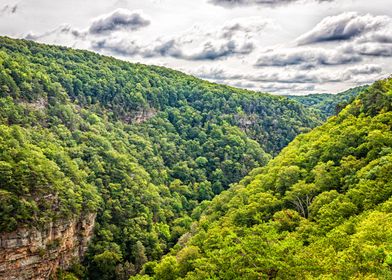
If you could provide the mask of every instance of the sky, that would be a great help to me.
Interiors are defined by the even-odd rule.
[[[392,72],[392,17],[391,0],[161,0],[0,0],[0,35],[89,50],[132,62],[159,65],[176,69],[210,81],[253,90],[281,94],[337,93],[356,86],[371,83],[376,80],[390,76]]]

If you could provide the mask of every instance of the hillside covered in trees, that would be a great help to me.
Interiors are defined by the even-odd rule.
[[[356,96],[367,88],[369,86],[360,86],[345,91],[337,94],[329,94],[325,93],[321,94],[312,94],[303,96],[295,95],[291,95],[285,96],[291,99],[299,102],[319,116],[320,119],[325,120],[330,117],[337,114],[337,113],[354,100]]]
[[[130,279],[392,279],[392,273],[392,172],[392,78],[385,80],[376,82],[362,93],[337,116],[330,118],[326,123],[306,134],[300,135],[265,166],[255,169],[238,184],[213,199],[192,229],[160,263],[151,262],[144,266],[143,275]]]
[[[139,272],[154,274],[153,261],[157,261],[178,242],[185,242],[187,232],[192,231],[192,222],[198,220],[211,199],[240,180],[252,170],[263,166],[300,133],[308,131],[321,123],[319,116],[294,100],[214,84],[166,68],[129,63],[89,52],[39,44],[0,36],[0,232],[10,232],[20,227],[40,227],[50,222],[69,218],[92,212],[97,214],[94,235],[83,265],[75,264],[68,277],[96,279],[125,279]]]

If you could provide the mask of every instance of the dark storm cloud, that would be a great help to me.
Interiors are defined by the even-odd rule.
[[[120,30],[129,30],[134,31],[150,25],[150,20],[146,19],[141,13],[124,9],[118,9],[111,13],[103,16],[93,21],[88,31],[92,34],[96,34],[107,33]]]
[[[347,12],[334,16],[326,17],[311,30],[297,39],[297,44],[302,45],[332,41],[348,40],[370,32],[375,31],[390,23],[390,18],[386,16],[373,16],[369,14],[363,15],[353,12]]]
[[[317,49],[309,48],[298,48],[294,49],[283,49],[274,51],[266,52],[260,56],[254,66],[263,67],[268,67],[266,66],[274,67],[295,66],[299,66],[306,69],[321,66],[342,65],[359,62],[362,60],[361,56],[356,54],[350,53],[346,53],[341,50],[336,50],[332,51],[318,48]]]

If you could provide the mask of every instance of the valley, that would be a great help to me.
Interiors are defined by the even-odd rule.
[[[354,88],[337,95],[277,96],[211,83],[168,68],[130,63],[91,52],[15,39],[0,36],[0,245],[0,279],[104,279],[336,279],[387,279],[392,277],[391,208],[392,87],[391,79],[377,81],[373,85]],[[6,278],[12,269],[15,278]]]

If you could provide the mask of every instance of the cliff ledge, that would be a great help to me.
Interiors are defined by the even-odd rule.
[[[13,232],[5,233],[0,233],[0,280],[12,280],[16,279],[20,280],[29,279],[47,279],[56,272],[58,268],[66,268],[75,260],[80,260],[86,251],[88,243],[92,236],[93,232],[95,218],[95,214],[89,214],[77,219],[69,220],[50,223],[42,229],[30,228],[20,228]]]

